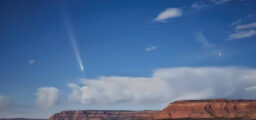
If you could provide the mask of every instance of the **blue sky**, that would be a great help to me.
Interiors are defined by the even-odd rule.
[[[114,0],[79,0],[75,1],[45,0],[18,0],[14,1],[2,0],[0,4],[0,97],[0,117],[41,117],[46,118],[55,112],[68,109],[160,109],[171,101],[181,99],[228,98],[255,99],[256,81],[256,58],[255,54],[256,48],[256,19],[255,8],[256,2],[252,0],[144,0],[137,1],[133,0],[126,1]],[[199,87],[193,84],[204,84],[208,87]],[[164,88],[157,91],[151,91],[157,87]],[[229,92],[223,93],[229,87],[233,88]],[[190,89],[181,90],[185,86]],[[197,81],[203,79],[205,81]]]

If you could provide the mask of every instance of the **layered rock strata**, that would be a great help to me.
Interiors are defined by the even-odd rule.
[[[254,100],[240,100],[222,99],[218,99],[216,100],[187,100],[177,101],[170,104],[165,108],[161,111],[155,114],[155,119],[182,119],[186,118],[199,119],[217,119],[215,118],[222,119],[256,119],[256,101]]]
[[[185,100],[177,101],[170,103],[167,107],[160,111],[138,111],[108,110],[95,110],[73,111],[66,111],[54,114],[49,120],[177,120],[175,119],[184,120],[192,120],[190,119],[197,120],[256,120],[256,100],[242,100],[220,99],[216,99],[214,100]]]
[[[148,119],[148,120],[153,118],[153,113],[155,113],[158,111],[133,111],[115,110],[85,110],[81,111],[65,111],[58,113],[54,114],[49,120],[141,120]]]

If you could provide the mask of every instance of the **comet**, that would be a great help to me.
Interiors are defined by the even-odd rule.
[[[76,58],[81,71],[83,72],[84,70],[84,68],[80,53],[78,48],[77,45],[75,38],[72,32],[68,32],[68,34],[71,44],[72,47]]]
[[[62,15],[64,23],[65,26],[67,31],[68,37],[71,43],[72,48],[79,66],[81,71],[83,72],[84,70],[84,66],[82,60],[81,55],[79,51],[79,49],[77,45],[76,39],[74,33],[73,25],[69,16],[67,13],[66,9],[65,8],[64,6],[62,10]]]

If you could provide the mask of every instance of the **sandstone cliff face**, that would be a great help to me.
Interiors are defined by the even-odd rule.
[[[169,104],[167,107],[160,111],[123,111],[117,110],[113,111],[105,110],[101,111],[101,110],[70,111],[66,111],[59,113],[54,114],[49,120],[165,120],[180,119],[184,120],[185,119],[189,120],[191,119],[200,120],[204,119],[219,120],[226,119],[238,120],[245,119],[256,120],[256,101],[252,100],[241,100],[219,99],[214,100],[187,100],[177,101]]]
[[[49,120],[145,120],[145,119],[149,120],[153,118],[153,113],[155,113],[158,111],[132,111],[114,110],[86,110],[82,111],[66,111],[59,113],[54,114]]]
[[[222,99],[219,99],[215,100],[191,100],[177,101],[170,104],[164,109],[156,114],[155,115],[155,119],[175,119],[192,118],[201,119],[205,118],[210,119],[222,118],[231,119],[256,119],[256,101],[250,100],[240,100]]]

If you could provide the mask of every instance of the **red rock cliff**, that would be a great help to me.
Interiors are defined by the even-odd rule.
[[[216,100],[189,100],[177,101],[170,104],[165,108],[161,111],[156,114],[155,115],[155,119],[180,119],[189,118],[202,119],[207,118],[207,119],[211,118],[212,119],[221,118],[232,119],[236,118],[251,119],[256,119],[256,101],[252,100],[240,100],[222,99],[218,99]]]
[[[73,111],[66,111],[59,113],[54,114],[49,120],[165,120],[170,119],[168,120],[177,119],[214,119],[214,120],[221,119],[234,119],[238,120],[243,119],[247,119],[256,120],[256,100],[242,100],[220,99],[215,100],[187,100],[177,101],[169,104],[167,107],[160,111],[123,111],[117,110],[113,111],[105,110],[95,110]]]
[[[65,111],[58,113],[54,114],[49,120],[142,120],[146,119],[149,120],[153,118],[153,113],[157,112],[155,111],[132,111],[114,110],[85,110],[81,111]]]

